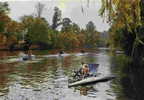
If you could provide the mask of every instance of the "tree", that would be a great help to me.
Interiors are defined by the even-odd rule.
[[[91,21],[90,20],[86,26],[86,30],[85,34],[86,40],[85,39],[86,43],[87,48],[88,47],[92,47],[96,46],[98,42],[98,38],[99,32],[96,31],[96,28],[93,22]]]
[[[48,26],[46,21],[40,18],[35,18],[31,16],[26,16],[21,19],[23,19],[22,22],[23,23],[25,28],[28,29],[28,33],[27,34],[33,43],[39,43],[37,42],[45,43],[49,43],[48,32],[49,27]]]
[[[68,49],[76,48],[80,48],[81,47],[81,43],[78,37],[80,37],[76,34],[71,32],[63,32],[59,34],[59,48]]]
[[[9,11],[8,4],[7,2],[0,2],[0,34],[1,40],[0,41],[2,44],[2,45],[7,43],[7,35],[6,37],[7,29],[7,25],[11,20],[9,16],[7,15]]]
[[[62,22],[62,29],[60,30],[67,32],[70,30],[71,26],[71,22],[72,22],[70,18],[64,18]]]
[[[63,26],[65,27],[70,25],[72,21],[71,20],[70,18],[64,18],[63,21]]]
[[[95,28],[96,28],[93,22],[91,21],[90,20],[86,26],[86,29],[87,31],[92,33],[95,32]]]
[[[111,36],[112,43],[116,42],[114,38],[118,37],[115,35],[119,34],[121,35],[121,39],[118,41],[122,40],[123,42],[119,42],[121,46],[126,52],[127,55],[132,56],[134,55],[135,49],[141,45],[144,45],[144,39],[138,34],[142,34],[139,32],[139,28],[144,25],[143,24],[144,21],[141,19],[143,19],[142,12],[144,12],[140,9],[142,9],[142,6],[139,6],[142,4],[142,0],[102,0],[102,7],[100,11],[102,16],[106,15],[107,16],[107,20],[111,25],[112,26],[109,33],[114,36],[112,38]],[[130,42],[128,44],[124,42]]]
[[[61,10],[57,7],[54,8],[54,13],[52,21],[52,29],[56,30],[57,27],[62,24],[61,21]]]
[[[80,28],[76,23],[72,23],[72,27],[73,33],[80,33]]]
[[[6,24],[11,21],[10,17],[3,13],[1,13],[0,16],[0,33],[4,33],[6,30]]]
[[[144,83],[143,78],[144,74],[144,64],[143,60],[144,56],[144,14],[144,0],[102,0],[103,6],[102,4],[101,14],[105,16],[107,16],[108,21],[111,25],[111,27],[109,31],[110,35],[111,45],[115,45],[116,43],[123,49],[125,53],[130,59],[128,63],[123,67],[121,71],[125,74],[121,79],[120,81],[123,83],[123,89],[126,96],[127,94],[127,98],[129,98],[135,100],[142,100],[140,99],[144,97],[142,90],[144,88],[143,83]],[[126,91],[131,91],[131,93],[130,94]],[[127,84],[124,83],[127,82]]]
[[[0,14],[3,14],[1,13],[6,14],[10,11],[9,10],[8,3],[6,2],[0,2]]]
[[[14,35],[15,36],[21,35],[19,34],[21,33],[23,29],[23,25],[22,24],[15,21],[11,21],[9,22],[8,22],[6,26],[6,30],[5,35],[10,36]]]
[[[39,2],[38,2],[36,6],[35,5],[36,11],[36,16],[39,18],[41,18],[42,14],[44,10],[45,5]]]
[[[8,3],[6,2],[0,2],[0,33],[3,33],[5,30],[5,26],[10,20],[9,16],[6,14],[9,12]]]

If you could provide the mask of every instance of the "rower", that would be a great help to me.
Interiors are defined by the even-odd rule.
[[[83,50],[79,51],[84,54],[86,52]]]
[[[89,68],[87,64],[84,64],[82,68],[82,72],[83,78],[90,76],[89,75],[89,71],[90,73]]]
[[[73,77],[77,79],[81,79],[83,75],[83,72],[82,72],[84,64],[86,63],[82,62],[81,61],[81,65],[80,69],[74,71],[74,76]]]
[[[59,55],[61,58],[62,54],[64,54],[64,51],[59,51]]]
[[[79,70],[73,72],[76,74],[74,74],[74,78],[76,78],[76,77],[81,79],[82,78],[88,77],[90,74],[90,70],[88,64],[86,64],[83,62],[81,62],[82,66]]]
[[[32,51],[30,49],[28,52],[28,59],[31,60],[32,60]]]
[[[89,68],[88,64],[86,64],[83,62],[81,62],[82,66],[79,70],[79,72],[82,77],[86,77],[89,76],[90,71]]]
[[[59,54],[64,54],[64,51],[60,51]]]

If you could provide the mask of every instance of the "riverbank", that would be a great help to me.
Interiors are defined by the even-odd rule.
[[[94,52],[98,50],[98,48],[82,48],[68,49],[42,49],[30,48],[30,49],[32,52],[32,54],[37,55],[53,54],[57,54],[61,51],[64,51],[66,53],[81,53],[82,51],[85,52]],[[23,49],[16,49],[12,51],[9,51],[9,49],[0,49],[0,58],[3,58],[7,56],[17,56],[20,52],[24,52]],[[42,53],[37,53],[37,52],[41,52]]]

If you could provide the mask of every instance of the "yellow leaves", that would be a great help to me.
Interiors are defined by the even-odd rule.
[[[84,41],[80,41],[85,39],[81,36],[84,36],[80,34],[81,33],[77,34],[69,32],[62,32],[64,33],[59,33],[58,37],[59,39],[59,43],[58,43],[61,48],[65,47],[66,48],[74,48],[81,47],[83,45]]]
[[[0,16],[0,32],[4,33],[5,29],[5,25],[12,20],[6,15],[7,14],[1,13]]]
[[[133,17],[128,15],[129,14],[125,13],[125,17],[127,24],[133,23],[134,21]]]
[[[111,24],[111,21],[114,25],[118,26],[114,28],[118,29],[122,27],[127,26],[129,29],[127,30],[131,30],[132,28],[136,28],[139,25],[141,25],[140,7],[139,2],[140,4],[140,0],[102,0],[102,9],[103,7],[102,11],[103,9],[102,13],[105,14],[106,14],[110,17],[107,18],[109,18],[108,20]]]
[[[16,42],[17,42],[17,38],[13,35],[11,36],[7,39],[8,44],[10,44]]]
[[[130,3],[126,3],[124,6],[125,9],[129,9],[130,11],[131,5]]]
[[[112,0],[112,2],[114,5],[118,5],[120,1],[118,0]]]
[[[123,25],[122,21],[118,21],[116,24],[114,29],[120,28],[124,27],[124,23]]]
[[[6,42],[6,37],[2,34],[0,32],[0,45],[7,43]]]
[[[11,20],[8,16],[4,14],[0,14],[0,21],[6,22],[5,23],[10,21]]]
[[[10,22],[6,24],[6,29],[8,33],[12,33],[13,34],[17,32],[21,32],[23,29],[23,28],[22,24],[15,21],[10,21]]]
[[[36,18],[34,19],[37,24],[43,24],[45,22],[40,18]]]

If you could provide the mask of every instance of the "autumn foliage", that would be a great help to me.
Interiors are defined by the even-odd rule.
[[[25,40],[29,42],[31,45],[31,47],[36,47],[40,49],[72,49],[88,47],[96,47],[98,43],[99,37],[99,32],[97,32],[93,22],[90,21],[86,26],[86,29],[81,29],[76,23],[72,22],[70,18],[62,18],[61,14],[61,10],[57,7],[54,8],[54,14],[52,20],[52,25],[49,24],[47,20],[43,17],[41,16],[42,10],[39,14],[39,16],[27,15],[25,15],[20,18],[22,20],[19,22],[15,21],[8,16],[9,11],[8,4],[6,3],[0,2],[0,44],[2,48],[6,48],[13,47],[11,48],[18,47],[22,48]],[[61,27],[61,29],[57,29],[59,28],[60,25]]]

